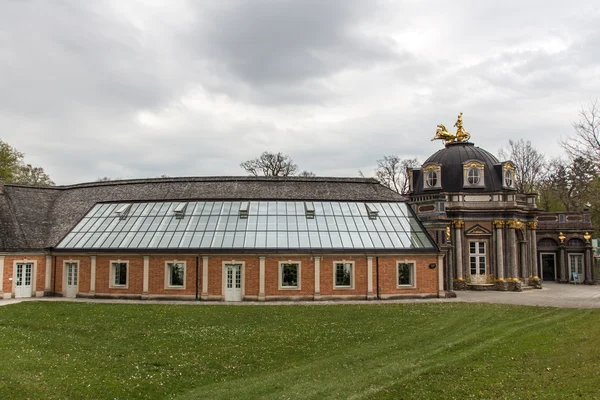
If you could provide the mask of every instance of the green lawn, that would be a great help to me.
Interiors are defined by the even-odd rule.
[[[191,306],[40,302],[26,302],[0,308],[0,399],[33,398],[38,399],[90,398],[113,399],[149,398],[216,399],[271,398],[281,399],[312,398],[398,399],[533,398],[600,398],[600,310],[583,310],[452,303],[441,304],[298,306]]]

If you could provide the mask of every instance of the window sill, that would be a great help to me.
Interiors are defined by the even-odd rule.
[[[278,290],[285,290],[283,291],[290,290],[301,290],[301,287],[297,286],[295,287],[279,286]]]
[[[356,289],[352,286],[334,286],[334,290],[353,290]]]
[[[186,287],[184,286],[167,286],[163,289],[168,290],[185,290]]]
[[[128,289],[128,285],[109,285],[109,288],[114,289]]]
[[[416,285],[397,285],[396,289],[417,289]]]

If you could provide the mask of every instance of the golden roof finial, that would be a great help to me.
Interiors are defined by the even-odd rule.
[[[437,127],[436,134],[432,140],[436,140],[438,139],[443,140],[445,144],[453,142],[465,142],[469,140],[471,136],[464,128],[462,118],[463,113],[461,112],[458,116],[456,123],[454,125],[457,129],[456,135],[447,131],[446,127],[442,124],[438,124]]]

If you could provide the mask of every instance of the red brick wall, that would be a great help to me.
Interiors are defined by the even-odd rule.
[[[272,256],[265,259],[265,296],[289,296],[314,295],[314,262],[313,257],[307,256],[300,257],[296,256]],[[279,262],[289,262],[287,261],[300,262],[300,289],[279,289]]]
[[[364,256],[347,256],[341,255],[339,256],[327,256],[321,258],[320,271],[320,291],[321,295],[367,295],[367,258]],[[354,262],[354,288],[334,288],[334,262]],[[375,269],[375,258],[373,258],[373,269]],[[375,280],[373,280],[374,290],[375,292]]]
[[[37,262],[34,273],[35,273],[35,288],[32,288],[33,292],[40,291],[44,291],[46,266],[46,255],[6,255],[4,259],[3,293],[12,293],[13,287],[12,288],[13,282],[11,278],[15,279],[14,274],[14,261],[35,261]]]
[[[149,261],[149,284],[148,286],[149,294],[174,295],[195,295],[196,291],[196,257],[168,256],[150,256]],[[165,262],[185,262],[186,267],[185,274],[185,289],[177,288],[164,288],[168,282],[165,272]],[[199,258],[198,279],[199,294],[201,290],[201,281],[202,277],[201,264],[202,260]]]
[[[379,257],[379,282],[381,294],[414,294],[437,293],[438,283],[438,270],[441,266],[437,265],[438,261],[436,256],[412,256],[399,256]],[[397,288],[396,280],[397,278],[396,272],[397,262],[406,261],[416,261],[416,288]],[[435,262],[436,269],[430,269],[428,265]],[[375,269],[375,258],[374,260],[374,271]]]
[[[120,256],[122,257],[116,256],[97,256],[96,265],[96,293],[117,294],[141,294],[143,287],[143,256]],[[119,288],[109,287],[111,262],[112,261],[129,261],[128,274],[128,288]]]

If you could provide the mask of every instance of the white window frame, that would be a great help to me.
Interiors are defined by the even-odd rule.
[[[416,288],[417,276],[416,260],[396,260],[396,285],[398,289],[407,289]],[[412,271],[411,275],[411,279],[412,283],[410,284],[400,284],[399,280],[400,276],[399,270],[401,265],[404,264],[411,265]]]
[[[31,279],[32,293],[32,297],[35,296],[37,297],[37,293],[36,288],[37,284],[36,280],[37,268],[37,260],[29,260],[26,259],[22,260],[13,260],[13,272],[12,289],[12,293],[15,293],[17,278],[17,264],[32,264],[32,274]]]
[[[584,254],[580,253],[568,253],[568,266],[569,272],[568,282],[572,282],[579,283],[584,281],[585,267],[585,263]],[[573,265],[573,261],[576,257],[580,262],[580,271],[576,270],[577,265]],[[578,272],[578,282],[575,282],[573,278],[573,272]]]
[[[110,278],[109,287],[112,288],[124,289],[128,289],[130,280],[129,275],[130,277],[130,264],[128,260],[110,260]],[[119,284],[115,284],[116,272],[115,264],[120,263],[126,264],[126,285]]]
[[[502,187],[506,189],[514,189],[515,187],[515,169],[511,163],[506,163],[503,165],[502,172]],[[507,177],[511,178],[510,179],[510,185],[507,181]]]
[[[221,267],[222,271],[222,283],[221,287],[223,299],[225,297],[226,289],[226,270],[228,265],[233,264],[240,265],[241,293],[242,300],[244,299],[245,293],[245,261],[229,260],[225,261],[222,261]]]
[[[473,275],[471,272],[471,257],[476,257],[477,266],[476,264],[477,271],[479,271],[480,267],[479,263],[482,256],[485,264],[484,269],[485,274],[475,274],[475,276],[485,276],[489,274],[489,270],[488,255],[489,244],[487,240],[471,239],[473,240],[468,240],[468,269],[469,275]],[[484,247],[485,249],[483,253],[480,252],[480,245],[475,245],[477,253],[471,253],[471,243],[484,243]]]
[[[422,167],[422,172],[423,186],[425,190],[441,189],[441,169],[440,165],[434,164],[430,164]],[[436,178],[436,182],[434,185],[430,185],[430,175],[435,173]]]
[[[80,260],[77,260],[70,259],[66,260],[63,260],[63,293],[66,297],[67,291],[68,277],[67,264],[76,264],[77,266],[77,292],[79,292],[80,273],[81,271],[80,264]]]
[[[471,161],[467,161],[463,163],[463,188],[485,188],[485,165],[478,160],[473,160]],[[471,173],[477,171],[479,179],[477,183],[470,183],[469,180]]]
[[[290,261],[279,261],[278,266],[278,286],[279,290],[301,290],[301,261],[288,260]],[[297,286],[283,286],[283,265],[287,264],[297,264]]]
[[[333,261],[333,283],[334,289],[338,289],[347,290],[355,288],[355,262],[346,260]],[[336,281],[336,277],[337,267],[338,264],[347,264],[351,265],[351,271],[350,278],[351,280],[350,285],[337,285]]]
[[[168,260],[170,261],[165,261],[165,265],[164,269],[165,273],[165,289],[186,290],[187,266],[187,262],[179,260]],[[170,283],[170,279],[171,273],[170,275],[171,266],[175,264],[183,264],[183,285],[173,285]]]

